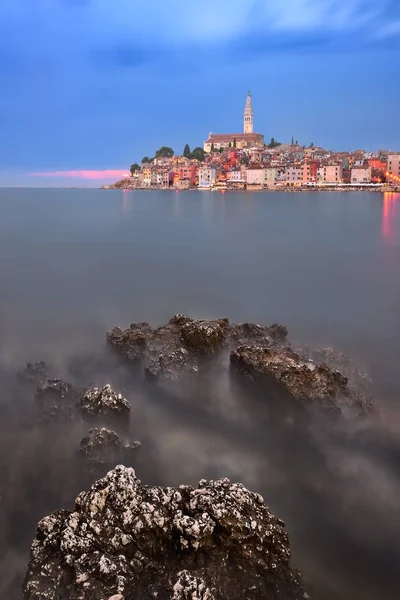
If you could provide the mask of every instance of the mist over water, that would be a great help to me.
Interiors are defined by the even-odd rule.
[[[135,468],[144,483],[168,485],[197,482],[200,478],[230,477],[263,494],[274,513],[286,521],[293,548],[293,564],[302,569],[319,599],[394,600],[400,587],[398,568],[400,556],[400,379],[397,367],[400,354],[400,195],[368,193],[282,193],[132,192],[84,190],[4,190],[0,190],[0,460],[1,486],[7,481],[7,498],[16,500],[3,528],[9,549],[0,564],[0,596],[6,598],[7,580],[26,565],[37,519],[55,509],[71,507],[82,483],[76,476],[74,451],[87,429],[84,425],[55,426],[46,431],[25,427],[32,414],[32,391],[18,386],[13,374],[29,360],[46,360],[57,374],[83,384],[109,382],[123,391],[132,404],[130,438],[143,441]],[[339,423],[317,414],[297,428],[277,427],[263,402],[249,391],[237,388],[223,375],[205,389],[161,389],[135,380],[128,370],[105,352],[105,331],[116,325],[127,327],[131,322],[146,320],[157,326],[179,312],[198,318],[228,316],[232,321],[281,322],[289,328],[289,339],[313,346],[328,344],[346,352],[373,376],[376,401],[383,412],[362,422],[351,420]],[[85,374],[77,374],[70,364],[94,353],[102,360]]]

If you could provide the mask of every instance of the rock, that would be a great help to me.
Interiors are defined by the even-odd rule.
[[[79,448],[79,455],[84,458],[86,473],[98,477],[105,474],[109,470],[121,463],[131,464],[135,450],[140,446],[140,442],[134,442],[128,445],[124,445],[117,433],[109,429],[103,428],[95,428],[89,430],[88,435],[81,440]]]
[[[246,376],[259,385],[259,389],[273,402],[278,406],[284,402],[289,400],[298,405],[305,407],[315,405],[330,411],[339,412],[348,408],[355,409],[362,412],[369,407],[369,400],[349,386],[347,378],[337,371],[333,371],[325,364],[318,365],[309,360],[304,359],[288,347],[278,348],[268,348],[252,346],[243,346],[231,352],[231,371]]]
[[[70,384],[58,378],[48,379],[37,386],[35,396],[35,400],[39,415],[39,420],[45,422],[52,422],[62,420],[70,420],[76,418],[76,402],[79,395],[79,392],[73,388]]]
[[[248,324],[240,325],[232,325],[227,318],[215,320],[195,320],[180,314],[173,317],[167,325],[154,329],[147,323],[132,324],[129,329],[124,331],[116,327],[106,334],[110,345],[125,357],[136,367],[143,366],[145,375],[149,380],[176,380],[188,375],[197,377],[220,367],[219,359],[224,349],[229,350],[241,344],[254,343],[268,347],[280,344],[286,338],[287,330],[283,326],[275,325],[268,327]]]
[[[89,390],[82,396],[80,403],[80,411],[84,417],[94,420],[105,420],[123,423],[129,422],[129,415],[131,407],[127,399],[122,396],[122,394],[117,394],[109,384],[101,388],[96,387]]]
[[[189,486],[174,488],[146,487],[138,480],[133,469],[119,466],[77,497],[74,511],[59,511],[41,520],[38,525],[24,586],[24,600],[76,600],[81,599],[100,600],[123,596],[124,600],[180,599],[256,600],[267,598],[271,600],[300,600],[304,594],[299,573],[290,568],[290,546],[284,523],[271,514],[260,495],[250,492],[242,484],[233,484],[229,480],[201,481],[196,489]]]
[[[44,381],[48,376],[48,368],[45,362],[41,361],[36,362],[32,363],[29,362],[24,369],[17,373],[17,377],[19,382],[23,384],[31,384],[38,385]]]

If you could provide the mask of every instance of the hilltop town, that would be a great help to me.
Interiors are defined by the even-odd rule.
[[[263,134],[254,132],[254,116],[250,91],[246,100],[242,133],[210,134],[202,147],[197,147],[192,151],[186,144],[182,155],[176,155],[173,149],[165,146],[161,147],[152,158],[144,157],[140,165],[136,163],[131,165],[129,176],[111,186],[102,186],[106,189],[120,189],[237,190],[271,190],[280,189],[297,190],[324,189],[349,190],[360,189],[392,190],[400,187],[400,152],[385,150],[374,153],[358,150],[350,152],[333,152],[311,143],[306,147],[293,138],[290,143],[280,143],[273,138],[266,145]]]

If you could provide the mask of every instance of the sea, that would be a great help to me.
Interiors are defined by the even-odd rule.
[[[228,317],[232,322],[281,323],[288,327],[290,341],[315,348],[324,344],[345,353],[369,374],[379,392],[377,403],[394,415],[386,435],[400,440],[400,378],[400,194],[368,192],[282,192],[134,191],[83,189],[0,189],[0,363],[4,368],[39,359],[59,364],[77,354],[94,351],[105,345],[105,332],[116,325],[127,328],[134,321],[147,321],[157,327],[178,313],[198,318]],[[193,428],[193,417],[185,423],[185,415],[168,414],[169,408],[141,400],[141,422],[146,422],[146,435],[161,447],[164,472],[161,483],[187,483],[208,473],[210,461],[219,466],[213,472],[239,479],[266,497],[271,488],[272,510],[286,521],[293,544],[293,560],[315,584],[319,598],[390,600],[399,588],[398,562],[400,558],[399,526],[400,504],[400,449],[372,455],[349,451],[348,435],[345,450],[328,453],[332,443],[323,446],[325,477],[340,464],[344,503],[339,513],[332,496],[316,501],[316,490],[291,489],[290,477],[278,482],[276,472],[261,469],[267,451],[247,452],[228,436],[224,443],[211,442],[206,427]],[[345,519],[347,530],[354,522],[354,534],[341,530],[339,517]],[[343,518],[346,506],[351,506],[350,514]],[[279,503],[284,488],[288,495]]]

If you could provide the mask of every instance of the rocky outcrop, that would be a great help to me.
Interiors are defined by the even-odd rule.
[[[107,428],[94,428],[88,431],[88,435],[81,440],[78,453],[83,459],[86,473],[98,477],[121,463],[127,464],[131,464],[136,449],[140,446],[140,442],[136,441],[128,445],[124,445],[117,433]]]
[[[283,342],[287,335],[286,328],[277,324],[267,327],[249,324],[232,325],[227,318],[215,320],[196,320],[177,314],[164,326],[154,329],[147,323],[134,323],[125,332],[117,327],[107,333],[107,339],[110,345],[126,358],[137,368],[143,366],[146,377],[152,380],[175,380],[186,375],[197,376],[212,368],[219,368],[219,358],[223,351],[244,343],[255,343],[267,347],[278,345]]]
[[[362,412],[370,407],[370,403],[368,399],[348,385],[348,379],[338,371],[334,371],[325,364],[316,364],[310,360],[304,359],[288,347],[278,348],[262,348],[254,346],[243,346],[231,352],[231,370],[256,384],[268,400],[278,406],[287,400],[297,406],[317,406],[327,410],[339,413],[347,408],[355,409]]]
[[[127,399],[123,397],[121,393],[116,393],[109,384],[101,388],[96,387],[86,391],[80,401],[79,407],[82,415],[86,418],[93,420],[107,420],[108,422],[125,423],[129,421],[129,415],[131,408],[130,404]]]
[[[37,387],[35,395],[35,401],[38,413],[38,420],[43,422],[62,421],[73,420],[76,416],[76,404],[79,397],[79,391],[75,390],[72,385],[58,378],[48,379],[40,383]]]
[[[59,511],[40,521],[31,552],[31,558],[24,586],[24,600],[149,600],[155,598],[177,600],[241,600],[278,599],[299,600],[305,597],[299,573],[290,568],[290,546],[284,523],[271,514],[260,495],[250,492],[242,484],[233,484],[229,480],[201,481],[196,489],[189,486],[174,488],[146,487],[138,480],[133,469],[120,466],[77,497],[74,511]]]

